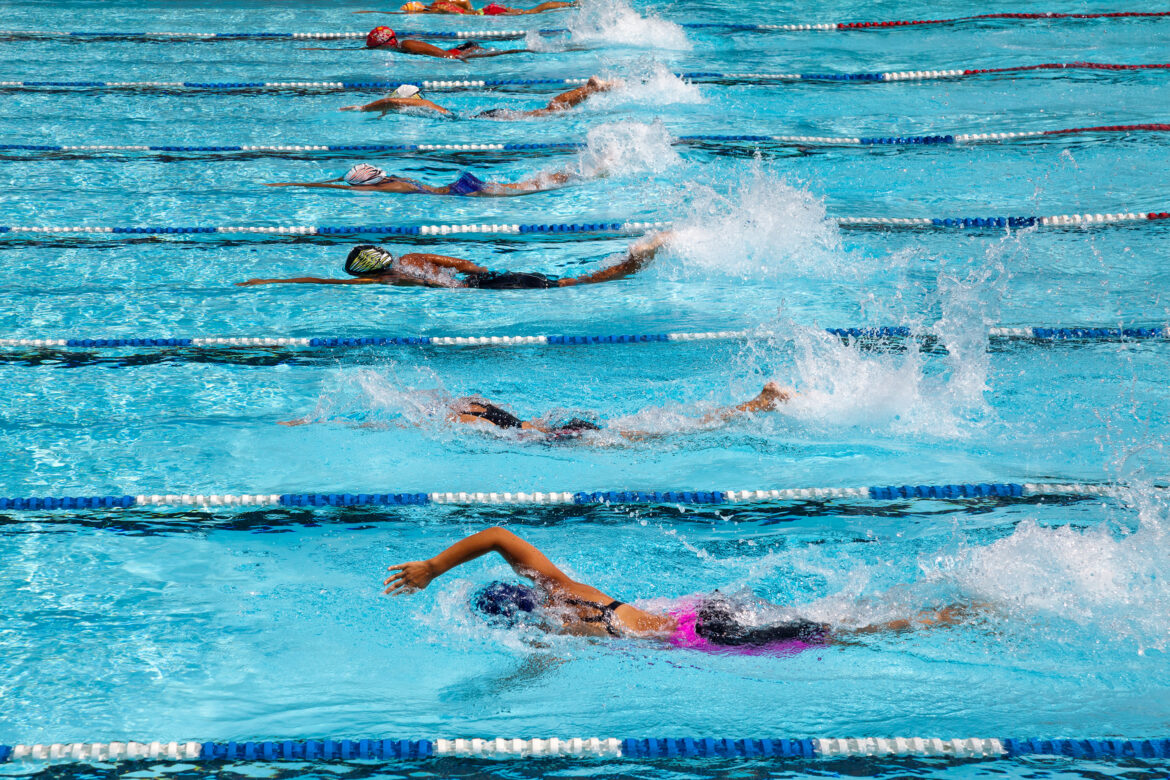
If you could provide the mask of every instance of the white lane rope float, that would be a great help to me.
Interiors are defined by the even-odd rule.
[[[0,745],[0,762],[33,764],[163,762],[318,762],[421,761],[446,758],[481,759],[532,759],[566,757],[585,759],[762,759],[795,760],[888,757],[911,757],[945,759],[1003,759],[1040,755],[1093,759],[1170,759],[1170,739],[1087,739],[871,737],[795,739],[639,738],[550,738],[524,739],[441,738],[416,740],[362,739],[205,742],[188,741],[47,743]]]
[[[210,82],[188,81],[106,81],[0,80],[0,90],[30,89],[183,90],[210,92],[237,92],[241,90],[393,90],[405,85],[417,86],[427,91],[480,90],[501,87],[545,87],[562,88],[586,83],[589,77],[565,77],[561,78],[519,79],[426,80],[417,82],[383,81],[312,81],[300,79],[273,81]],[[1076,61],[1060,63],[1044,63],[986,68],[932,69],[896,71],[778,73],[755,72],[729,73],[707,71],[681,72],[673,74],[684,81],[701,83],[794,82],[866,83],[950,80],[978,76],[1016,74],[1034,72],[1059,72],[1084,70],[1117,73],[1129,73],[1170,69],[1170,63],[1107,63]]]
[[[67,234],[134,236],[147,235],[252,235],[319,236],[332,235],[441,236],[548,234],[625,234],[667,229],[672,223],[664,221],[626,221],[616,222],[530,224],[447,224],[414,226],[394,225],[310,226],[291,225],[267,226],[0,226],[0,235]],[[1036,227],[1087,227],[1147,223],[1170,219],[1170,211],[1118,211],[1044,216],[928,217],[831,217],[827,220],[844,229],[999,228],[1018,229]]]
[[[502,143],[383,144],[259,144],[198,145],[168,144],[89,144],[67,145],[33,144],[0,144],[0,151],[95,153],[114,152],[218,153],[309,153],[313,152],[352,153],[482,152],[501,151],[579,150],[587,147],[584,142],[549,142],[533,143],[511,142]],[[949,148],[964,145],[998,143],[1085,134],[1126,134],[1170,132],[1170,123],[1142,123],[1077,127],[1048,130],[1010,131],[976,133],[933,133],[883,136],[773,135],[749,134],[727,135],[684,135],[674,140],[673,144],[746,143],[806,146],[883,146],[931,145]]]
[[[332,507],[450,505],[473,506],[543,506],[656,504],[661,505],[718,505],[854,499],[879,501],[1049,498],[1125,498],[1133,491],[1128,486],[1110,483],[1060,482],[949,483],[945,484],[794,488],[754,490],[585,491],[370,493],[203,494],[162,494],[26,497],[0,497],[0,511],[42,511],[92,509],[177,508]]]
[[[47,349],[72,348],[101,349],[130,348],[261,348],[272,349],[393,347],[400,346],[435,347],[471,347],[574,346],[739,340],[757,338],[763,339],[777,337],[776,333],[761,328],[697,332],[669,332],[629,334],[495,335],[467,336],[317,336],[313,337],[267,336],[158,337],[134,336],[103,338],[42,338],[28,337],[0,338],[0,348],[24,348]],[[1050,342],[1061,341],[1104,342],[1170,340],[1170,325],[1153,326],[1089,327],[998,326],[988,329],[989,338],[1006,340]],[[847,341],[883,341],[933,335],[928,331],[918,332],[907,326],[828,328],[825,332]]]

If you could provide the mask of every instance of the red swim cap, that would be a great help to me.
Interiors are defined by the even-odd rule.
[[[376,48],[387,45],[397,45],[397,39],[394,30],[386,26],[378,26],[368,33],[366,39],[366,48]]]
[[[482,10],[484,15],[501,15],[507,13],[510,9],[493,2],[483,8]]]

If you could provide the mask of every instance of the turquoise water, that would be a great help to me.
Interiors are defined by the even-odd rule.
[[[669,75],[681,71],[873,71],[1002,66],[1076,60],[1141,63],[1164,61],[1170,22],[1151,20],[979,24],[882,32],[761,34],[681,30],[675,21],[807,22],[923,18],[1003,11],[1119,11],[1103,4],[1058,2],[1041,7],[908,4],[893,11],[860,4],[612,4],[516,20],[350,16],[362,3],[233,3],[210,12],[193,3],[10,2],[3,27],[16,29],[354,31],[387,20],[404,30],[570,26],[570,39],[529,39],[542,52],[462,64],[357,50],[352,42],[0,41],[3,80],[385,80],[621,76],[627,85],[556,118],[516,122],[337,113],[378,93],[186,93],[77,90],[10,91],[0,109],[7,144],[284,144],[588,142],[584,152],[382,155],[1,153],[2,225],[313,225],[676,220],[680,238],[642,274],[607,285],[540,291],[232,286],[253,276],[338,276],[352,239],[100,239],[62,236],[0,239],[0,336],[7,338],[634,333],[764,327],[777,335],[743,341],[580,347],[112,351],[7,349],[0,357],[0,492],[11,496],[193,493],[735,489],[981,481],[1117,480],[1138,485],[1130,500],[977,502],[813,502],[758,507],[464,508],[2,514],[0,527],[0,742],[499,736],[1165,736],[1170,718],[1167,504],[1150,485],[1167,474],[1166,347],[1160,343],[989,343],[989,325],[1161,325],[1170,321],[1165,226],[1011,232],[839,231],[825,216],[956,216],[1166,210],[1166,136],[1101,134],[969,147],[794,149],[672,145],[674,137],[705,133],[848,135],[991,132],[1166,121],[1170,79],[1157,73],[1051,72],[934,83],[693,85]],[[597,642],[488,628],[468,612],[466,592],[508,570],[494,558],[459,569],[409,600],[378,595],[385,566],[432,555],[461,536],[494,523],[511,527],[580,578],[626,600],[663,601],[716,589],[766,598],[815,619],[855,627],[958,601],[988,605],[971,625],[880,636],[784,658],[703,655],[635,641]],[[567,167],[589,177],[565,189],[512,199],[428,198],[266,189],[261,182],[330,179],[360,160],[439,184],[466,170],[505,182]],[[628,237],[507,237],[410,242],[501,269],[584,274],[625,250]],[[445,423],[442,397],[480,392],[526,417],[588,415],[656,435],[631,443],[608,431],[556,446]],[[1038,760],[988,764],[893,761],[818,765],[814,770],[870,775],[1165,776],[1156,763]],[[801,765],[449,764],[435,772],[450,776],[795,774]],[[716,426],[700,422],[705,411],[750,397],[770,378],[800,391],[784,410]],[[542,106],[556,90],[431,93],[465,117],[483,108]],[[822,328],[906,324],[938,337],[886,346],[842,344]]]

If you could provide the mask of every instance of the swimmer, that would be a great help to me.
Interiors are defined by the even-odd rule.
[[[578,105],[594,94],[608,91],[617,86],[619,82],[615,80],[604,80],[594,76],[584,85],[555,96],[544,108],[525,111],[501,108],[491,109],[477,114],[474,118],[515,119],[545,116],[567,110]],[[409,95],[401,94],[397,91],[389,96],[364,105],[342,106],[341,111],[379,112],[384,116],[387,112],[411,109],[425,109],[448,115],[453,114],[450,110],[422,98],[416,91]]]
[[[489,50],[470,40],[451,49],[443,49],[426,42],[414,39],[399,40],[394,30],[385,26],[379,26],[370,31],[366,38],[366,49],[392,49],[407,54],[435,57],[439,58],[464,60],[527,52],[527,49],[500,50]]]
[[[555,423],[539,418],[523,420],[507,410],[480,396],[467,396],[454,399],[447,403],[447,420],[489,430],[516,430],[523,436],[528,436],[544,442],[558,442],[580,438],[589,431],[611,430],[626,439],[634,441],[652,438],[655,434],[608,425],[603,426],[590,420],[576,417]],[[702,425],[729,421],[741,415],[775,410],[781,404],[786,403],[797,394],[790,388],[783,388],[774,382],[768,382],[756,397],[735,406],[723,407],[703,415],[698,421]],[[287,426],[296,426],[316,422],[313,416],[278,422]]]
[[[578,636],[657,640],[680,648],[753,654],[793,654],[810,647],[831,645],[847,640],[850,634],[863,634],[952,625],[967,617],[972,607],[953,605],[942,609],[920,612],[909,618],[849,630],[797,617],[779,622],[759,623],[743,613],[752,612],[721,593],[685,599],[663,612],[645,610],[623,602],[587,584],[573,580],[532,545],[504,528],[494,527],[466,537],[430,559],[403,563],[388,567],[392,573],[384,582],[384,593],[397,595],[424,590],[434,579],[460,565],[491,552],[498,552],[517,574],[532,581],[532,585],[496,581],[473,592],[470,605],[479,614],[496,625],[511,626],[529,615],[542,630]],[[777,607],[766,603],[752,606]]]
[[[666,231],[645,238],[631,245],[622,261],[584,276],[560,277],[528,272],[493,271],[461,258],[425,253],[412,253],[396,256],[383,248],[371,245],[361,245],[350,251],[343,270],[355,278],[347,279],[308,277],[273,279],[258,278],[240,282],[235,286],[252,286],[268,284],[383,285],[486,289],[494,290],[545,289],[608,282],[632,275],[647,265],[673,234]]]
[[[557,0],[548,0],[528,9],[513,8],[500,5],[494,1],[480,9],[475,9],[469,0],[436,0],[428,5],[416,0],[412,0],[401,6],[398,11],[382,11],[372,10],[354,11],[355,14],[381,13],[386,14],[414,14],[419,13],[477,15],[524,15],[564,9],[576,6],[577,2],[561,2]]]
[[[586,432],[602,430],[602,426],[594,422],[576,417],[553,425],[539,418],[525,421],[503,408],[479,396],[471,396],[455,399],[450,406],[450,420],[465,424],[506,430],[511,429],[537,434],[542,438],[556,439],[577,438]],[[783,388],[774,382],[768,382],[756,397],[738,405],[722,408],[704,415],[699,421],[704,424],[720,421],[728,421],[743,414],[769,411],[790,400],[795,392],[788,388]],[[618,434],[628,439],[642,439],[650,437],[646,432],[613,428]]]
[[[458,179],[448,185],[432,186],[413,179],[390,174],[373,165],[361,163],[352,167],[343,177],[317,182],[294,182],[268,183],[263,186],[283,187],[326,188],[353,191],[412,194],[492,197],[514,196],[545,191],[564,185],[574,178],[573,174],[564,171],[545,174],[517,183],[485,182],[465,170]]]

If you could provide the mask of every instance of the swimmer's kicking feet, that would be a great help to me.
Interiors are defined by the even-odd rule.
[[[478,118],[515,119],[545,116],[565,111],[578,105],[593,95],[611,90],[620,84],[617,80],[604,80],[594,76],[584,85],[556,96],[543,108],[525,111],[502,108],[490,109],[474,116]],[[415,109],[431,110],[446,115],[453,114],[450,110],[421,97],[416,88],[410,87],[415,91],[407,96],[401,88],[391,95],[367,104],[342,107],[342,111],[380,112],[383,116],[388,112]]]
[[[343,177],[317,182],[285,182],[264,184],[270,187],[296,187],[336,189],[357,192],[381,192],[399,194],[445,195],[471,197],[500,197],[521,195],[551,190],[566,184],[577,176],[567,171],[545,173],[531,179],[513,183],[482,181],[469,172],[463,172],[459,178],[447,185],[431,186],[414,179],[390,174],[373,165],[361,163],[352,167]]]
[[[348,255],[344,269],[353,279],[306,277],[270,279],[257,278],[237,283],[237,287],[269,284],[368,285],[370,284],[506,290],[523,289],[545,289],[607,282],[630,276],[645,267],[673,235],[669,230],[643,238],[630,246],[625,256],[620,262],[583,276],[556,277],[538,273],[493,271],[461,258],[425,253],[412,253],[396,256],[381,247],[366,245],[355,247]]]
[[[471,609],[500,628],[522,622],[544,631],[578,636],[654,640],[681,648],[728,653],[790,655],[808,648],[848,642],[850,635],[949,626],[965,618],[974,607],[957,606],[920,612],[907,619],[855,628],[838,627],[794,615],[781,620],[760,620],[758,614],[786,609],[759,599],[732,598],[717,591],[705,596],[683,598],[663,609],[643,609],[615,599],[601,590],[571,578],[538,549],[504,528],[492,527],[462,539],[431,558],[389,566],[390,576],[384,580],[384,593],[398,595],[423,590],[439,576],[467,562],[495,551],[519,574],[533,585],[495,581],[474,591],[469,598]]]

